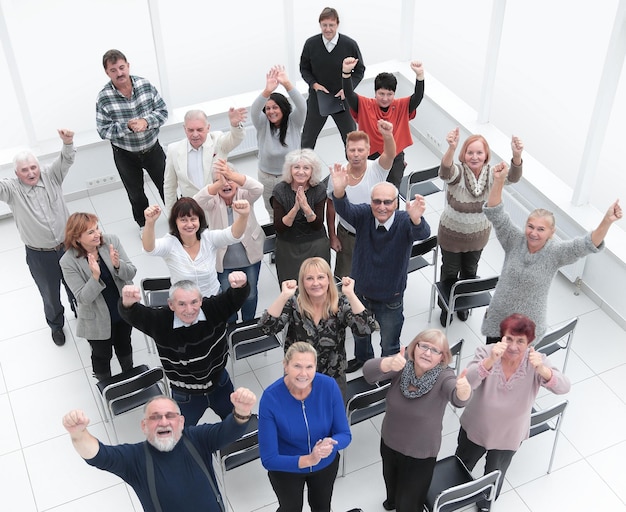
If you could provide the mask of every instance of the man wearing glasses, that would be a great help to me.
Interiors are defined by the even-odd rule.
[[[223,512],[225,508],[217,486],[212,463],[212,453],[235,441],[245,433],[256,398],[255,394],[246,388],[239,388],[230,395],[232,411],[222,422],[188,427],[183,430],[185,419],[175,401],[165,396],[155,398],[146,404],[141,426],[147,442],[112,446],[103,444],[88,431],[89,419],[82,410],[73,410],[66,414],[62,421],[78,454],[90,465],[117,475],[133,487],[145,511],[198,511]]]
[[[352,277],[355,281],[355,292],[367,309],[373,313],[380,326],[382,357],[394,355],[399,352],[401,331],[404,320],[403,311],[403,295],[406,287],[408,263],[412,246],[415,241],[426,239],[430,236],[430,226],[422,216],[425,210],[425,199],[419,195],[406,203],[406,211],[398,211],[398,190],[392,183],[380,182],[371,189],[370,204],[352,204],[345,193],[349,178],[346,168],[336,164],[332,172],[334,206],[338,214],[356,229],[355,243],[352,261]],[[353,372],[362,367],[365,361],[374,357],[371,335],[355,336],[355,359],[348,362],[347,373]]]
[[[141,299],[140,289],[132,285],[124,286],[118,308],[121,316],[126,322],[153,338],[156,344],[162,364],[170,384],[173,398],[178,404],[189,425],[196,425],[209,407],[224,420],[231,411],[230,395],[233,390],[233,385],[226,368],[228,349],[226,330],[228,318],[239,310],[249,295],[250,289],[245,272],[235,271],[229,274],[230,289],[218,295],[203,299],[198,286],[190,281],[179,281],[170,288],[168,308],[149,308],[139,303]]]

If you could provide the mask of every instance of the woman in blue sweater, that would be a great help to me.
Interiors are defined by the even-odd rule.
[[[338,451],[346,447],[351,441],[351,435],[340,390],[334,379],[325,375],[316,373],[317,353],[308,342],[296,342],[287,349],[283,363],[285,376],[266,388],[261,398],[259,412],[259,445],[262,464],[268,471],[269,480],[279,500],[279,510],[290,511],[302,510],[304,484],[307,486],[309,504],[312,512],[330,512],[331,497],[339,463]]]

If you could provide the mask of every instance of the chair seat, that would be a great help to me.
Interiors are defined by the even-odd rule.
[[[437,193],[441,191],[438,186],[431,181],[428,182],[418,183],[411,186],[409,198],[414,198],[415,194],[419,194],[420,195],[425,196]]]
[[[140,365],[136,366],[131,369],[121,373],[105,379],[103,379],[97,382],[97,387],[101,393],[108,386],[120,382],[129,378],[135,377],[148,370],[149,368],[145,363]]]
[[[224,470],[229,471],[254,460],[260,457],[258,442],[258,416],[253,414],[247,425],[245,433],[237,440],[223,448],[219,452],[219,457],[223,462]]]
[[[455,456],[450,456],[436,462],[431,482],[426,499],[427,503],[433,504],[438,496],[442,491],[458,485],[468,483],[473,481],[473,477],[462,462]]]
[[[455,302],[455,311],[466,309],[471,309],[486,306],[484,305],[489,304],[492,296],[490,292],[482,292],[471,296],[458,297]],[[440,281],[435,284],[440,296],[447,306],[449,304],[450,296],[450,292],[444,284],[444,283]]]

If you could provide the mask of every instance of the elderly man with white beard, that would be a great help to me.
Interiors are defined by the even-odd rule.
[[[88,431],[89,420],[82,410],[72,410],[63,417],[63,425],[69,433],[76,451],[90,465],[117,475],[133,487],[145,511],[180,512],[202,510],[212,512],[223,512],[225,508],[217,486],[212,463],[212,452],[221,449],[243,435],[256,400],[255,394],[246,388],[239,388],[230,395],[234,411],[220,423],[184,427],[184,419],[176,402],[165,396],[155,398],[146,404],[141,426],[146,438],[146,442],[113,446],[103,444]]]

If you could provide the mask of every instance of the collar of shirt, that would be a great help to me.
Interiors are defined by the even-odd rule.
[[[189,327],[193,325],[194,325],[200,321],[206,321],[206,316],[203,311],[201,309],[195,321],[190,324],[185,323],[181,320],[175,315],[174,316],[173,327],[174,329],[184,327]]]
[[[329,52],[336,46],[338,41],[339,33],[337,32],[334,37],[330,40],[327,40],[322,34],[322,39],[325,46]]]
[[[375,221],[375,228],[377,228],[381,225],[385,227],[387,231],[389,231],[395,219],[395,215],[396,213],[394,210],[394,212],[390,218],[383,224],[382,225],[376,218]]]

